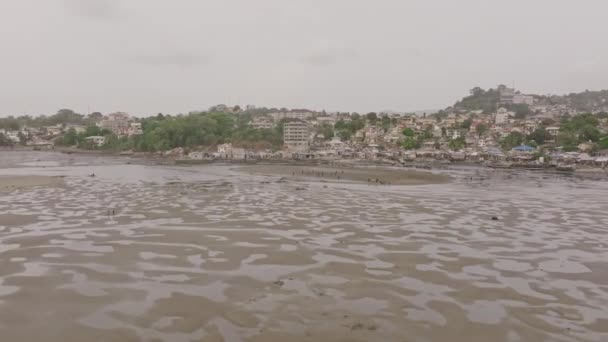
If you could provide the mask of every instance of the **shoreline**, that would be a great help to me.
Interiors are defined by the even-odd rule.
[[[26,151],[45,153],[59,153],[69,155],[96,156],[104,157],[127,158],[131,159],[128,163],[164,165],[193,166],[199,165],[228,164],[249,166],[256,165],[298,165],[311,166],[338,165],[360,167],[394,167],[407,170],[415,169],[432,170],[442,170],[454,167],[478,167],[483,169],[522,172],[526,171],[580,176],[581,177],[608,178],[608,170],[588,165],[577,165],[577,169],[570,171],[558,171],[554,165],[521,165],[515,164],[507,168],[494,167],[486,162],[482,161],[458,160],[459,161],[422,159],[409,161],[385,160],[347,159],[255,159],[182,159],[157,153],[145,152],[125,152],[63,148],[37,150],[30,147],[21,147],[11,148],[0,148],[0,152],[12,152],[16,153]]]

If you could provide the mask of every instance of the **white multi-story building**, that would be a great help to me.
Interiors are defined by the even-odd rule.
[[[525,104],[531,106],[535,105],[534,104],[534,98],[532,95],[516,94],[513,97],[513,104]]]
[[[130,120],[129,114],[122,112],[116,112],[108,115],[101,120],[98,124],[100,128],[109,130],[113,133],[119,136],[129,135],[130,125],[131,118]]]
[[[304,152],[308,150],[310,141],[310,130],[308,124],[302,121],[295,121],[291,122],[285,123],[284,128],[284,143],[285,147],[289,150],[300,152]]]
[[[143,134],[142,124],[139,122],[133,122],[131,123],[130,123],[128,135],[131,136],[135,135],[139,135]]]
[[[336,117],[330,116],[321,116],[316,118],[317,124],[320,125],[328,124],[333,126],[337,122]]]
[[[304,121],[309,119],[313,116],[313,112],[307,112],[301,111],[303,112],[281,112],[271,113],[270,115],[275,121],[279,121],[283,119],[295,119],[302,120]]]
[[[495,124],[498,125],[502,125],[507,124],[511,113],[505,108],[499,108],[495,116]]]
[[[258,117],[254,119],[253,119],[251,123],[251,126],[255,129],[270,129],[274,128],[275,125],[272,119],[265,117]]]

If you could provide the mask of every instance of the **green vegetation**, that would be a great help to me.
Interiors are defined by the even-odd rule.
[[[405,138],[402,142],[402,147],[407,150],[416,149],[420,148],[422,146],[423,142],[427,140],[432,139],[433,135],[431,129],[427,129],[420,134],[416,136],[414,131],[410,128],[405,128],[402,132]]]
[[[460,124],[460,128],[463,129],[469,130],[472,124],[472,119],[468,118],[470,119],[466,119]]]
[[[566,118],[561,122],[560,132],[567,132],[575,134],[579,137],[579,142],[587,142],[589,141],[596,142],[600,139],[601,135],[600,131],[598,130],[599,120],[593,115],[589,113],[577,115],[571,118]]]
[[[459,150],[465,147],[466,145],[466,141],[464,137],[458,137],[460,138],[452,139],[451,139],[448,145],[452,150]]]
[[[325,140],[329,140],[333,138],[334,134],[334,129],[332,125],[328,124],[323,124],[319,129],[319,133],[323,134]]]
[[[557,137],[557,141],[558,145],[562,147],[565,152],[577,151],[578,149],[579,142],[578,141],[578,137],[576,133],[571,131],[560,131],[560,132]]]
[[[455,104],[455,107],[459,109],[472,110],[483,110],[483,112],[487,114],[492,113],[497,110],[497,105],[500,99],[500,94],[498,90],[494,89],[485,90],[479,87],[474,87],[470,92],[471,95],[464,98],[460,101]]]
[[[40,116],[34,117],[26,115],[18,117],[11,116],[4,118],[0,118],[0,129],[18,130],[24,127],[38,127],[60,125],[64,126],[68,124],[87,125],[94,123],[102,115],[99,113],[93,113],[88,116],[86,116],[77,113],[69,109],[61,109],[56,114],[49,116]]]
[[[598,142],[598,145],[599,149],[605,150],[603,149],[608,149],[608,136],[606,136]]]
[[[406,137],[403,142],[402,145],[404,149],[409,150],[417,149],[420,147],[420,143],[419,140],[415,139],[414,137],[406,136]]]
[[[437,123],[439,123],[448,118],[449,114],[448,112],[444,110],[441,110],[436,113],[432,114],[431,117],[434,117]]]
[[[608,101],[608,90],[594,91],[588,91],[578,93],[573,93],[566,96],[567,100],[573,108],[574,107],[577,111],[586,112],[590,112],[599,107],[605,105]]]
[[[78,134],[72,129],[56,140],[56,144],[66,146],[76,146],[84,148],[96,148],[87,144],[85,138],[92,136],[102,136],[106,137],[106,143],[100,148],[110,150],[133,150],[151,152],[164,151],[180,147],[188,148],[216,146],[214,145],[230,142],[236,146],[259,149],[280,147],[283,142],[283,121],[274,129],[265,129],[257,130],[248,125],[248,119],[233,114],[225,113],[194,112],[187,115],[169,116],[160,114],[154,117],[147,118],[142,120],[143,134],[130,137],[119,137],[106,130],[101,130],[96,126],[89,126],[84,133]]]
[[[358,115],[352,115],[350,123],[343,120],[340,120],[335,124],[334,129],[339,137],[343,140],[349,140],[352,136],[354,134],[359,130],[365,127],[365,120]]]
[[[478,137],[482,137],[489,129],[490,128],[486,125],[484,124],[480,124],[476,126],[476,131],[478,135]]]
[[[402,132],[403,135],[407,137],[413,137],[415,133],[414,133],[413,129],[409,128],[405,128]]]
[[[375,112],[371,112],[366,115],[367,120],[372,124],[375,124],[378,119],[378,117],[376,113]]]
[[[549,135],[544,127],[539,127],[541,128],[538,128],[527,136],[527,140],[535,142],[538,145],[542,145],[546,142],[545,141],[550,139],[550,135]]]
[[[525,137],[522,133],[516,132],[512,132],[507,136],[503,139],[500,142],[501,147],[506,150],[510,150],[515,147],[522,145],[525,141]]]
[[[102,136],[106,137],[106,141],[109,141],[109,137],[113,135],[109,130],[103,130],[98,127],[94,125],[91,125],[86,128],[85,132],[78,134],[74,128],[70,128],[64,135],[56,139],[55,140],[55,144],[59,146],[74,146],[82,148],[93,148],[93,146],[89,146],[84,138],[94,136]]]
[[[252,148],[267,148],[280,146],[282,142],[282,134],[283,122],[275,129],[256,130],[251,127],[231,114],[223,113],[194,112],[187,115],[155,117],[142,120],[143,135],[133,137],[133,146],[135,150],[151,152],[168,150],[179,147],[213,146],[219,144],[230,142],[237,146]]]
[[[515,119],[517,119],[521,120],[526,119],[530,114],[531,116],[532,112],[530,109],[529,105],[525,104],[514,104],[506,107],[510,110],[510,111],[515,112]]]
[[[604,148],[602,143],[608,136],[602,136],[602,133],[598,130],[599,121],[597,116],[589,113],[585,114],[580,114],[573,117],[566,117],[562,120],[557,140],[558,145],[562,146],[564,151],[576,151],[579,144],[589,142],[598,143],[598,148]]]
[[[384,115],[383,117],[382,115],[381,122],[382,126],[385,131],[389,129],[392,126],[390,125],[396,124],[396,119],[392,120],[388,116]]]

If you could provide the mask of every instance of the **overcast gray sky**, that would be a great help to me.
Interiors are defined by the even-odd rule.
[[[474,86],[491,87],[500,83],[513,84],[524,92],[555,93],[608,88],[608,27],[606,20],[608,0],[596,0],[246,0],[0,0],[0,115],[53,113],[60,108],[71,108],[77,111],[127,111],[135,115],[188,112],[220,103],[367,112],[374,110],[408,110],[446,107],[464,95]]]

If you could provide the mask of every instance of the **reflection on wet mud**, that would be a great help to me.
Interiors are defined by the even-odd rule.
[[[51,188],[39,187],[0,195],[0,332],[7,341],[71,341],[94,340],[129,341],[295,341],[608,341],[608,208],[606,183],[537,174],[520,175],[466,169],[451,171],[456,181],[443,185],[371,187],[357,184],[307,183],[305,191],[293,191],[300,184],[271,177],[242,174],[224,165],[186,168],[128,165],[110,162],[94,165],[95,178],[86,177],[92,166],[38,164],[20,169],[1,169],[0,174],[65,175],[65,186]]]

